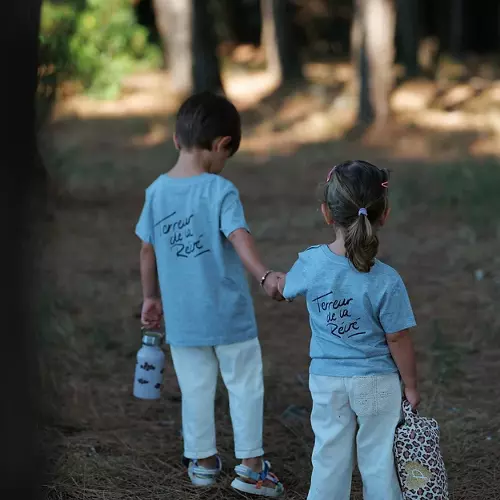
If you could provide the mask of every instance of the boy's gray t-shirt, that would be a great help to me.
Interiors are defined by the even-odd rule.
[[[163,305],[167,342],[174,346],[211,346],[229,344],[249,340],[258,336],[253,304],[244,268],[240,259],[227,237],[239,228],[249,231],[238,191],[230,181],[217,175],[207,174],[186,178],[172,178],[164,173],[146,191],[145,203],[136,228],[136,234],[142,241],[153,244],[156,256],[157,269]]]
[[[300,254],[298,259],[286,277],[285,288],[283,292],[285,298],[292,299],[300,295],[305,297],[310,318],[311,336],[310,351],[311,361],[310,370],[311,374],[342,377],[361,376],[397,372],[397,368],[392,358],[385,336],[413,327],[416,323],[405,286],[397,271],[377,260],[369,273],[358,272],[347,258],[332,253],[326,244],[309,248]]]

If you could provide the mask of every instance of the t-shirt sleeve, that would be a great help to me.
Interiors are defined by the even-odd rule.
[[[291,300],[300,295],[305,295],[307,291],[306,269],[305,260],[303,256],[299,254],[299,257],[290,270],[286,275],[285,286],[283,293],[284,299]]]
[[[243,208],[238,191],[233,185],[231,188],[225,192],[221,203],[220,222],[220,231],[228,238],[232,233],[238,229],[244,229],[249,232],[250,231],[246,221]]]
[[[411,328],[416,326],[416,322],[405,285],[399,276],[387,290],[381,304],[379,315],[379,319],[382,327],[387,335],[396,333],[403,330]]]
[[[153,244],[154,242],[154,228],[153,213],[151,195],[148,189],[146,192],[145,201],[143,208],[136,226],[135,233],[143,242]]]

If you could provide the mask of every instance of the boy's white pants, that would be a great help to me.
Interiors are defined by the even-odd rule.
[[[248,341],[233,344],[210,347],[171,347],[171,354],[178,381],[182,394],[182,423],[184,442],[184,456],[190,459],[203,459],[217,454],[214,409],[216,391],[219,369],[228,392],[231,418],[233,426],[236,458],[241,459],[260,457],[265,453],[262,447],[263,423],[263,402],[264,392],[261,350],[259,342],[256,338]]]
[[[315,375],[311,374],[309,382],[313,403],[311,422],[315,437],[315,444],[312,457],[313,469],[308,500],[349,500],[355,451],[358,465],[362,478],[364,500],[401,500],[402,496],[396,472],[393,451],[395,431],[401,416],[402,391],[398,373],[379,376],[341,378]]]

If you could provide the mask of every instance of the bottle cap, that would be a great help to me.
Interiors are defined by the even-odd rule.
[[[163,342],[163,334],[164,333],[145,330],[143,330],[142,344],[148,346],[161,346]]]

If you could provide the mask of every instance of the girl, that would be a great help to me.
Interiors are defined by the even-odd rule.
[[[400,376],[404,384],[405,397],[415,408],[419,403],[414,349],[408,330],[416,324],[404,283],[396,271],[376,259],[378,248],[377,229],[384,225],[389,213],[388,196],[388,172],[364,161],[347,161],[333,168],[327,176],[321,208],[326,223],[334,228],[335,240],[328,245],[314,246],[299,254],[299,258],[281,283],[280,290],[287,301],[303,294],[306,299],[312,334],[310,349],[310,389],[313,401],[311,421],[316,440],[312,458],[313,470],[308,500],[349,500],[355,452],[362,479],[365,500],[398,500],[402,498],[393,457],[393,445],[395,430],[400,420],[402,397]]]

